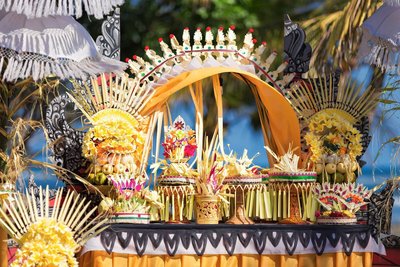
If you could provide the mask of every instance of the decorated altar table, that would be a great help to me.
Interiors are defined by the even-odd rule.
[[[161,224],[140,225],[124,224],[115,224],[98,236],[89,240],[82,250],[80,260],[80,266],[208,266],[225,266],[229,267],[240,266],[321,266],[325,267],[334,266],[372,266],[373,253],[385,254],[385,249],[381,243],[377,243],[371,234],[370,225],[349,225],[345,226],[327,225],[289,225],[271,224],[241,225],[203,225],[187,224],[183,225]]]

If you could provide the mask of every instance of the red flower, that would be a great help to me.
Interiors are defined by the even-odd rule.
[[[184,151],[184,155],[185,157],[189,157],[193,156],[197,148],[197,147],[198,146],[189,144],[185,146]]]
[[[178,121],[176,122],[175,123],[174,128],[179,129],[177,130],[182,130],[184,127],[185,126],[183,121]]]

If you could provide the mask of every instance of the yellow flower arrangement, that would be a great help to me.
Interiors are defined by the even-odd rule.
[[[316,163],[325,154],[329,155],[334,154],[341,156],[347,154],[353,160],[362,154],[361,136],[360,132],[349,122],[337,114],[333,113],[320,112],[311,118],[308,126],[310,131],[305,135],[305,139],[312,153],[311,160]]]
[[[41,218],[36,222],[29,226],[27,231],[18,242],[22,244],[22,247],[17,251],[15,260],[11,265],[12,267],[21,266],[34,266],[38,267],[45,266],[79,266],[75,258],[75,253],[79,246],[74,239],[72,231],[68,226],[51,218]]]
[[[135,127],[126,121],[120,120],[114,120],[110,119],[111,120],[103,121],[92,128],[85,134],[83,142],[83,155],[88,159],[92,160],[103,155],[114,154],[133,154],[136,162],[139,162],[144,148],[145,138],[145,134],[139,127]]]

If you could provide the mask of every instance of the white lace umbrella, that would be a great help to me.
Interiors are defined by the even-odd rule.
[[[388,5],[393,6],[400,6],[400,0],[384,0],[383,2]]]
[[[30,18],[45,17],[47,16],[62,15],[76,16],[77,18],[81,17],[84,9],[89,15],[94,15],[95,18],[100,19],[116,7],[123,4],[125,0],[0,0],[0,9],[16,12],[19,14],[23,14]]]
[[[99,54],[95,43],[88,32],[73,18],[69,16],[52,16],[40,18],[29,19],[24,15],[20,15],[13,12],[4,15],[0,20],[0,67],[2,79],[8,81],[14,81],[19,78],[23,79],[31,76],[36,80],[43,78],[50,75],[55,75],[61,78],[79,78],[84,79],[91,76],[106,72],[118,72],[125,69],[126,64],[122,62],[105,57]]]
[[[400,72],[399,66],[400,62],[399,54],[400,46],[400,0],[387,0],[393,5],[384,4],[370,17],[362,25],[363,34],[360,48],[358,56],[362,62],[378,66],[384,71],[393,71]]]

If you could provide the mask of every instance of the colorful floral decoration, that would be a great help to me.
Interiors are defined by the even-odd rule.
[[[83,154],[91,163],[88,176],[89,182],[97,185],[112,184],[111,181],[114,177],[130,179],[143,177],[147,163],[147,159],[151,145],[151,135],[154,129],[154,125],[149,126],[152,117],[144,117],[138,114],[143,106],[143,102],[147,101],[151,96],[146,95],[140,88],[136,81],[126,76],[119,76],[107,77],[104,74],[97,79],[91,79],[91,86],[85,83],[83,88],[77,85],[77,89],[69,95],[72,100],[79,108],[91,124],[91,126],[84,137],[82,150]]]
[[[158,116],[158,111],[150,116],[141,116],[140,112],[144,105],[151,97],[148,91],[144,91],[140,84],[126,75],[122,76],[117,75],[108,77],[103,75],[97,79],[92,79],[90,88],[86,83],[81,90],[76,90],[70,96],[90,122],[92,126],[85,135],[83,143],[83,154],[91,163],[89,181],[98,185],[108,184],[110,188],[108,194],[114,196],[114,200],[107,199],[103,200],[99,210],[111,212],[115,218],[116,213],[127,213],[122,217],[143,216],[150,218],[150,213],[156,214],[159,206],[157,192],[153,192],[145,187],[148,179],[146,172],[147,162],[151,147],[153,133],[156,123],[154,118]]]
[[[196,194],[199,195],[218,196],[222,201],[226,201],[224,197],[226,187],[224,183],[225,176],[223,175],[224,167],[224,157],[217,152],[219,145],[217,141],[217,136],[215,135],[210,143],[206,142],[205,148],[203,150],[201,159],[197,159],[197,168],[199,175],[196,179]]]
[[[194,184],[194,180],[197,175],[197,172],[191,169],[188,163],[191,157],[193,157],[197,149],[196,138],[195,131],[190,128],[185,122],[181,116],[178,116],[174,121],[172,125],[168,127],[168,129],[165,133],[165,140],[162,144],[164,151],[164,156],[165,160],[162,160],[158,163],[152,166],[155,173],[159,167],[162,169],[162,173],[158,179],[160,185],[176,184]]]
[[[111,219],[112,223],[116,213],[117,214],[127,214],[127,216],[136,216],[136,214],[140,214],[148,216],[154,220],[158,219],[158,212],[163,206],[160,200],[158,192],[150,190],[145,185],[147,179],[144,176],[140,177],[130,178],[130,174],[120,174],[118,175],[114,175],[111,179],[112,184],[117,191],[114,199],[106,198],[102,200],[99,206],[99,212],[104,213],[110,213],[114,216]]]
[[[361,156],[363,148],[361,144],[362,134],[346,120],[337,113],[320,112],[311,118],[308,126],[309,130],[304,137],[312,152],[311,161],[315,163],[316,172],[321,175],[323,181],[328,181],[331,174],[334,182],[343,182],[347,179],[354,182],[355,177],[354,173],[358,168],[357,158]]]
[[[77,260],[75,258],[75,252],[78,250],[79,246],[74,239],[71,229],[62,223],[50,218],[41,218],[35,223],[29,226],[25,235],[21,238],[20,243],[22,243],[21,248],[16,253],[16,260],[10,265],[15,267],[20,266],[78,266]]]
[[[78,266],[75,254],[84,243],[94,235],[96,235],[109,226],[103,226],[108,219],[102,215],[98,216],[92,220],[88,220],[89,216],[95,212],[97,208],[89,210],[87,201],[74,192],[68,191],[67,195],[63,199],[63,192],[60,188],[56,193],[54,208],[50,211],[49,204],[49,192],[47,187],[44,193],[40,186],[39,191],[41,196],[46,196],[37,202],[35,195],[31,194],[27,194],[25,199],[21,193],[16,193],[14,199],[6,199],[3,203],[6,212],[0,209],[0,224],[19,245],[15,259],[10,266],[35,266],[39,267],[56,266]]]
[[[108,183],[111,178],[116,175],[127,174],[134,176],[138,174],[140,166],[141,157],[143,152],[145,139],[145,134],[136,120],[132,119],[129,123],[123,120],[114,119],[111,115],[109,120],[104,121],[95,125],[85,134],[83,142],[83,155],[92,162],[91,172],[88,179],[96,184],[103,184]]]
[[[192,157],[195,153],[197,148],[195,131],[190,128],[185,122],[181,116],[178,116],[174,121],[172,126],[169,126],[168,131],[164,134],[166,135],[165,140],[162,144],[164,148],[164,157],[172,162],[177,162],[186,161]]]
[[[323,217],[327,218],[332,217],[342,217],[355,218],[355,213],[363,206],[367,204],[367,200],[371,197],[373,191],[368,189],[361,184],[356,185],[355,183],[345,183],[341,184],[337,183],[333,184],[326,182],[318,185],[314,188],[314,193],[317,200],[321,205],[325,211],[321,212],[316,212],[316,217]]]
[[[332,183],[349,182],[354,182],[360,169],[357,162],[367,148],[370,140],[369,134],[368,115],[376,107],[381,92],[370,85],[364,89],[349,77],[338,77],[337,73],[333,75],[300,81],[293,84],[286,94],[288,99],[297,113],[301,122],[302,132],[305,141],[302,150],[307,153],[302,157],[308,167],[313,168],[318,173],[319,181],[324,182],[328,181]]]
[[[129,184],[121,183],[115,185],[119,190],[118,198],[114,199],[107,198],[103,199],[99,206],[101,207],[101,212],[116,213],[133,213],[131,212],[139,213],[157,213],[159,209],[163,207],[162,203],[160,201],[158,193],[147,188],[142,185],[144,184],[137,184],[133,179]],[[156,214],[151,215],[156,216]]]

